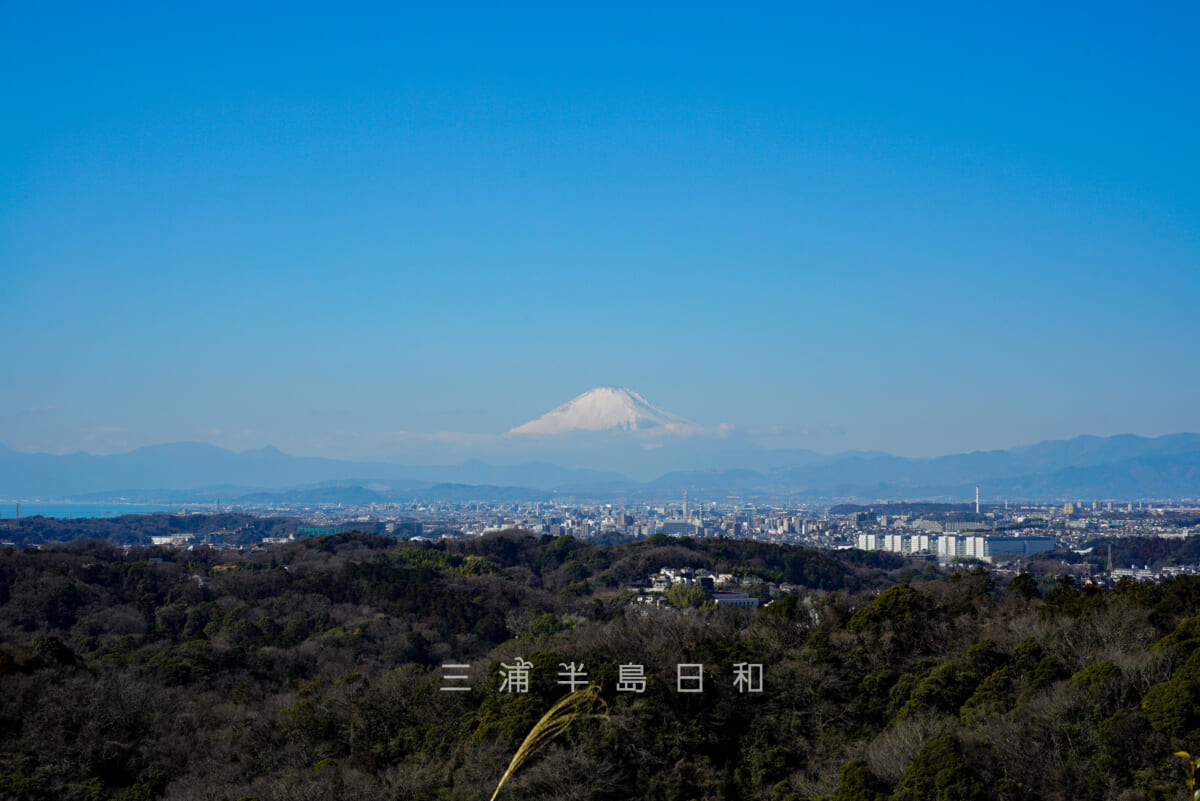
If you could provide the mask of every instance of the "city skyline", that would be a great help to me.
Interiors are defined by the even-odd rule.
[[[1190,367],[1200,346],[1194,311],[1200,298],[1200,161],[1192,142],[1200,117],[1196,8],[1178,4],[1094,7],[1085,14],[1033,4],[963,10],[867,3],[833,10],[753,6],[733,15],[716,4],[591,9],[352,7],[332,15],[319,6],[95,9],[12,6],[0,12],[0,69],[9,79],[9,125],[0,128],[0,376],[0,442],[18,451],[117,453],[160,442],[200,441],[238,450],[274,445],[290,454],[403,462],[415,459],[411,442],[498,437],[599,384],[626,387],[705,430],[723,426],[766,447],[937,456],[1077,437],[1200,431],[1200,377]]]

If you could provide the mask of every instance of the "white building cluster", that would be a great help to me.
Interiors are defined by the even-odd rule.
[[[861,550],[874,551],[878,550],[911,555],[936,555],[939,561],[952,561],[958,559],[971,558],[990,563],[996,555],[1005,554],[1024,556],[1055,549],[1056,543],[1052,537],[955,536],[949,533],[935,538],[927,534],[916,534],[912,535],[862,533],[857,536],[857,547]]]

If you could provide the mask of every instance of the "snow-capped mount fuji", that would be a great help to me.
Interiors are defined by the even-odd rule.
[[[536,419],[510,430],[508,434],[540,437],[564,435],[579,432],[603,432],[607,431],[686,435],[699,432],[700,428],[690,421],[666,411],[652,404],[639,394],[626,388],[602,386],[591,389]]]

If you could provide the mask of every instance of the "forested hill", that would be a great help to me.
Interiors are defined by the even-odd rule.
[[[0,541],[10,542],[19,547],[84,539],[104,539],[120,545],[150,546],[152,537],[191,536],[201,543],[206,536],[221,540],[223,544],[246,545],[258,543],[265,537],[285,538],[296,535],[302,524],[297,518],[263,517],[237,513],[180,515],[176,514],[156,513],[152,514],[133,514],[99,518],[60,518],[37,515],[0,521]]]
[[[1105,591],[1021,578],[1001,588],[984,572],[948,575],[905,568],[897,557],[851,556],[753,543],[655,539],[611,547],[512,533],[478,539],[417,544],[358,534],[316,538],[259,552],[123,550],[101,541],[79,541],[38,551],[0,549],[0,799],[488,799],[526,732],[567,688],[559,683],[571,663],[602,691],[608,714],[580,722],[521,768],[501,793],[501,799],[829,799],[1167,799],[1181,797],[1184,773],[1173,751],[1200,746],[1200,581],[1190,577]],[[632,602],[627,583],[663,566],[703,567],[801,585],[799,590],[761,609],[658,609]],[[522,659],[530,665],[528,692],[501,692],[505,671]],[[680,664],[701,666],[702,691],[681,693]],[[641,667],[644,692],[622,691],[619,666]],[[761,664],[762,692],[744,692],[738,670]],[[446,663],[462,664],[464,692],[447,692]]]

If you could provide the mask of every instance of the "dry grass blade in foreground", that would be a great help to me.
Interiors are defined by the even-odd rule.
[[[606,704],[599,696],[599,688],[593,685],[566,695],[552,706],[533,728],[522,743],[499,782],[490,801],[495,801],[501,789],[512,775],[541,748],[573,725],[586,719],[603,717],[607,710]]]

